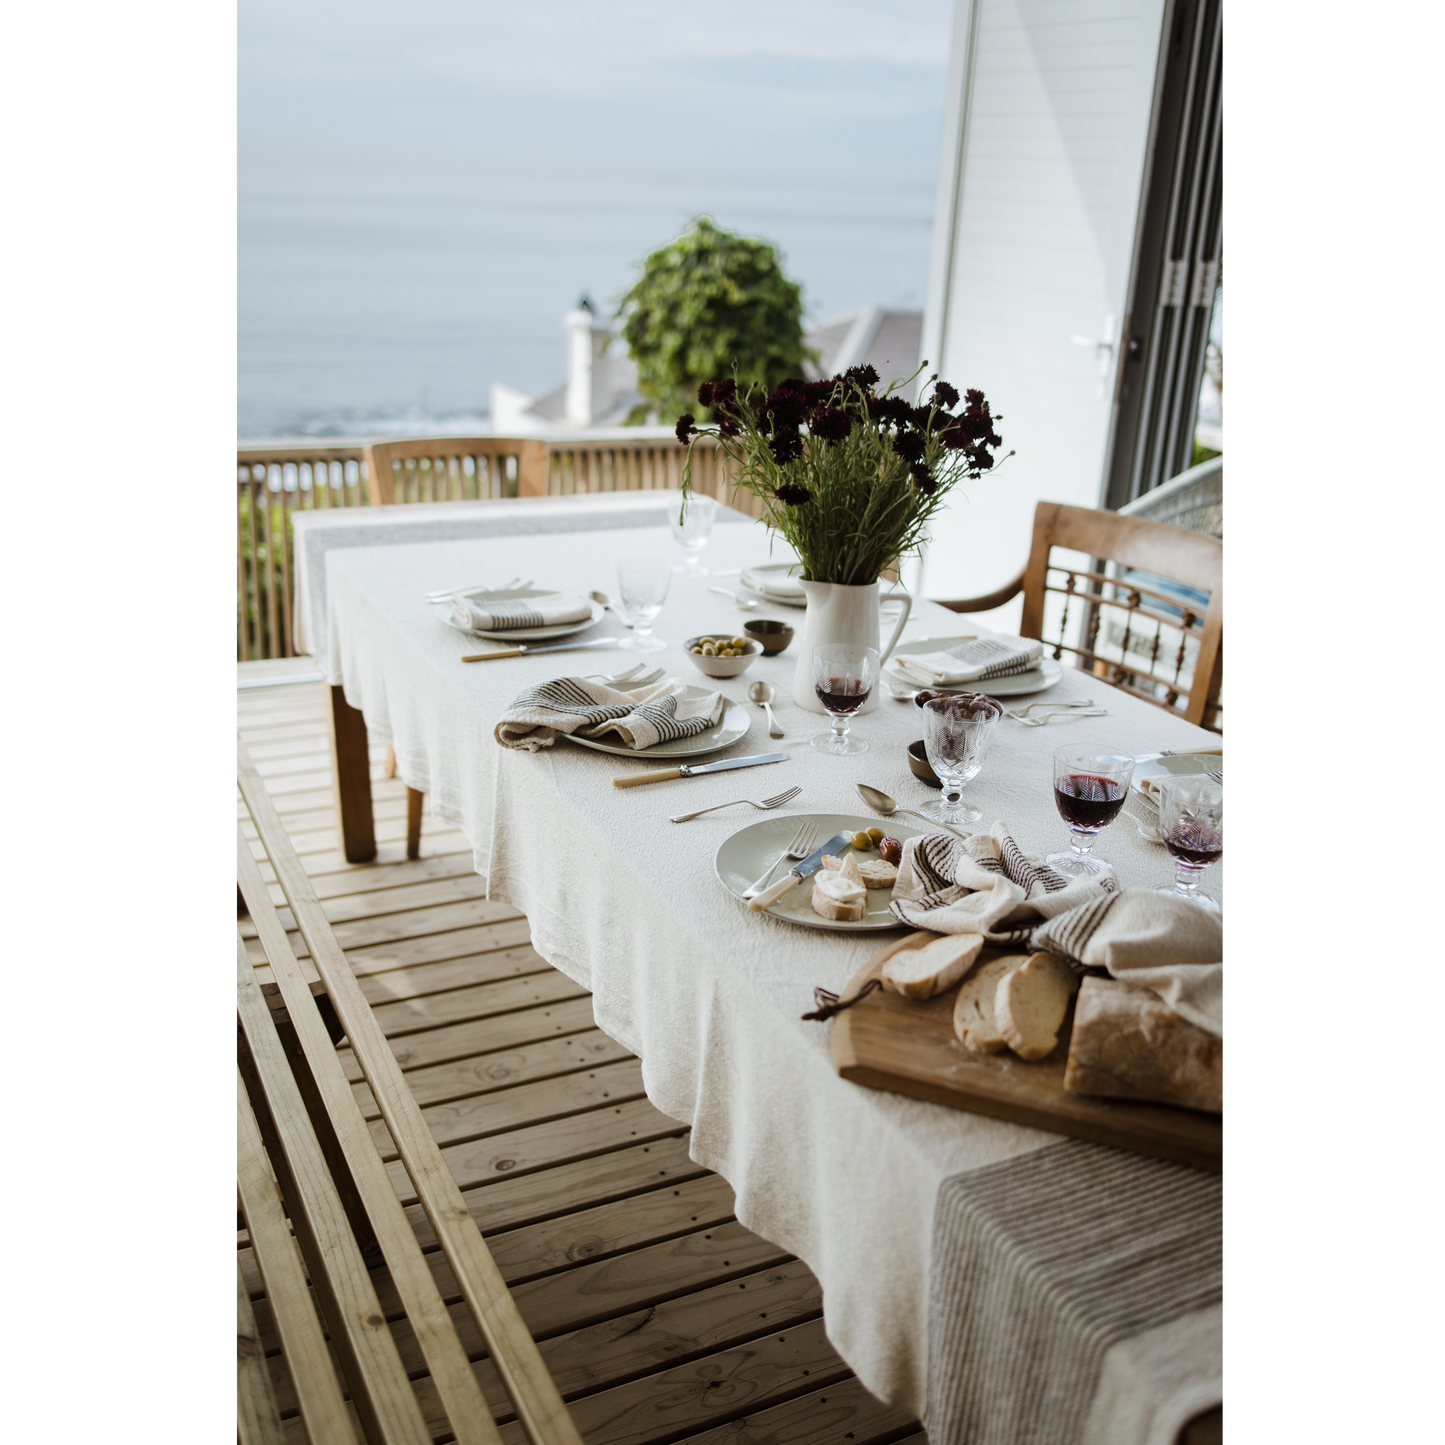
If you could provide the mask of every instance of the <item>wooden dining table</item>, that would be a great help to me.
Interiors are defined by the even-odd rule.
[[[750,911],[719,882],[714,863],[720,844],[761,815],[741,805],[676,825],[669,816],[797,785],[803,791],[770,817],[847,814],[884,826],[855,792],[865,782],[915,809],[936,795],[909,772],[905,750],[924,731],[914,706],[885,696],[851,725],[867,752],[829,757],[808,743],[829,721],[791,702],[797,648],[755,662],[740,678],[712,683],[697,672],[680,644],[698,633],[740,630],[746,615],[709,589],[718,579],[676,575],[655,627],[665,650],[562,652],[474,663],[460,661],[487,646],[454,630],[424,594],[458,582],[521,575],[565,591],[616,590],[618,561],[634,555],[680,559],[663,525],[405,542],[325,550],[326,636],[313,640],[331,688],[338,820],[348,858],[374,857],[367,743],[389,743],[401,777],[467,837],[490,896],[525,912],[539,953],[593,993],[597,1025],[640,1057],[648,1098],[690,1128],[693,1158],[730,1181],[745,1225],[801,1257],[822,1281],[828,1337],[876,1396],[920,1413],[934,1445],[1035,1439],[1098,1445],[1162,1441],[1221,1400],[1220,1177],[1192,1167],[851,1083],[834,1071],[827,1024],[803,1020],[819,987],[836,992],[898,932],[826,932]],[[614,672],[638,660],[746,706],[751,730],[720,757],[784,751],[778,765],[618,790],[612,781],[649,765],[561,740],[535,753],[499,747],[492,730],[520,691],[555,677]],[[1031,854],[1059,851],[1068,835],[1053,806],[1051,754],[1063,742],[1137,754],[1219,747],[1219,738],[1065,665],[1056,684],[1019,702],[1094,700],[1108,715],[1060,717],[1037,729],[1005,717],[967,795]],[[1123,816],[1101,834],[1095,850],[1126,887],[1164,887],[1174,876],[1169,855]],[[703,561],[716,573],[770,560],[769,533],[752,522],[715,528]],[[917,600],[903,639],[953,639],[973,631],[971,620]],[[781,742],[745,693],[755,679],[774,685]],[[801,625],[802,612],[769,602],[752,614]],[[611,612],[582,637],[628,635]],[[1222,898],[1222,864],[1210,870],[1205,890]]]

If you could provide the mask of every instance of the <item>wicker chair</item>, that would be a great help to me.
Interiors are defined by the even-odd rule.
[[[1036,510],[1031,552],[1025,570],[1005,587],[981,597],[939,603],[959,613],[988,611],[1023,593],[1022,635],[1050,643],[1055,660],[1072,653],[1077,664],[1121,689],[1214,731],[1222,731],[1222,542],[1215,536],[1136,516],[1041,501]],[[1084,554],[1083,566],[1054,559],[1054,548]]]

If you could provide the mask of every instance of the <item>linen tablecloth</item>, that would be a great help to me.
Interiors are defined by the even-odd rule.
[[[298,653],[311,654],[323,650],[328,630],[325,554],[332,549],[385,546],[407,543],[641,527],[661,523],[669,510],[678,507],[679,492],[661,489],[584,496],[427,503],[292,512],[295,592],[294,640]],[[492,577],[441,576],[425,590],[467,586]],[[750,522],[746,515],[720,504],[717,523]],[[505,581],[512,573],[508,570],[498,581]]]
[[[803,1258],[822,1282],[828,1336],[871,1392],[923,1415],[932,1441],[1156,1443],[1221,1398],[1217,1289],[1208,1278],[1218,1243],[1216,1178],[1033,1129],[857,1086],[833,1073],[826,1026],[801,1021],[817,984],[836,992],[892,934],[848,935],[805,929],[747,911],[717,883],[712,860],[721,841],[757,816],[739,808],[674,826],[667,815],[799,783],[804,792],[779,813],[866,812],[853,784],[867,781],[913,807],[935,795],[909,774],[903,749],[923,732],[916,708],[888,700],[852,725],[871,751],[838,759],[798,746],[776,767],[619,790],[609,780],[643,765],[562,742],[536,754],[501,749],[490,734],[505,705],[524,688],[568,672],[614,671],[635,658],[626,652],[562,653],[465,666],[456,659],[473,644],[446,628],[421,599],[425,590],[506,568],[571,587],[612,589],[622,553],[676,554],[660,527],[332,551],[326,556],[330,607],[327,671],[397,756],[399,773],[469,838],[490,895],[524,911],[540,954],[592,992],[598,1025],[641,1057],[646,1093],[662,1111],[692,1126],[692,1157],[730,1181],[743,1224]],[[1141,753],[1218,739],[1067,667],[1050,699],[1093,697],[1111,714],[1027,729],[1005,719],[969,796],[1032,852],[1053,852],[1067,837],[1052,800],[1051,751],[1066,740]],[[699,579],[678,577],[655,625],[668,650],[643,656],[691,679],[683,638],[740,626],[743,616]],[[1166,1255],[1162,1306],[1109,1311],[1117,1276],[1089,1269],[1090,1241],[1101,1233]],[[1173,878],[1169,856],[1121,817],[1095,845],[1128,886],[1163,886]],[[827,729],[827,720],[790,703],[796,646],[717,686],[738,702],[755,679],[773,682],[786,743]],[[1008,1349],[978,1347],[990,1335],[1019,1341],[1056,1399],[1022,1434],[1013,1396],[1028,1373]],[[717,529],[705,560],[716,568],[768,560],[767,535],[758,524]],[[970,631],[969,619],[920,602],[904,639],[955,637]],[[1138,1218],[1141,1196],[1164,1189],[1187,1221],[1184,1239]],[[760,709],[732,756],[775,749]],[[1106,1183],[1073,1197],[1069,1170],[1103,1168]],[[800,624],[802,613],[779,605],[757,612]],[[623,631],[611,616],[588,635]],[[1220,867],[1206,885],[1220,895]]]

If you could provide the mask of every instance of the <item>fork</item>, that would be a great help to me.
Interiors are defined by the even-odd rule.
[[[658,680],[666,670],[662,667],[658,667],[639,676],[635,675],[643,664],[637,664],[621,673],[611,676],[596,674],[586,675],[591,678],[612,686],[618,686],[625,683],[628,690],[646,686]]]
[[[801,861],[812,851],[816,840],[817,824],[805,823],[801,825],[787,848],[773,864],[765,875],[747,889],[742,896],[745,900],[755,897],[768,887],[778,867],[786,860]]]
[[[750,799],[741,799],[688,813],[672,817],[671,822],[678,823],[687,821],[712,811],[745,803],[759,810],[766,811],[782,805],[798,795],[802,790],[801,786],[793,786],[774,796],[758,802]]]
[[[1031,727],[1040,727],[1046,725],[1053,716],[1060,715],[1075,717],[1095,717],[1108,715],[1107,709],[1081,710],[1071,710],[1059,709],[1036,718],[1019,716],[1015,714],[1008,714],[1024,726]]]
[[[518,577],[514,577],[500,587],[490,587],[486,584],[472,584],[461,587],[428,592],[426,596],[429,602],[437,602],[449,600],[458,593],[477,591],[504,591],[519,587],[531,586],[530,578],[525,583]]]
[[[1096,705],[1093,699],[1082,699],[1059,702],[1046,699],[1025,705],[1020,711],[1025,715],[1035,708],[1044,707],[1060,710],[1078,708],[1092,708]],[[1019,714],[1006,710],[1008,716],[1018,718]]]

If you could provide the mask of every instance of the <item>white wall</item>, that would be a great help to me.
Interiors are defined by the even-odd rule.
[[[964,597],[990,592],[1017,574],[1026,558],[1035,504],[1043,499],[1099,506],[1116,355],[1103,353],[1073,340],[1102,338],[1111,316],[1117,341],[1129,282],[1165,0],[957,0],[930,283],[921,353],[958,388],[981,387],[1002,419],[995,428],[1017,454],[996,474],[957,491],[935,525],[924,568],[923,590],[932,597]],[[1015,604],[985,622],[1016,622]]]

